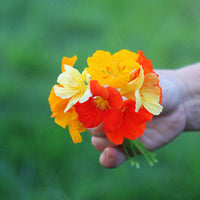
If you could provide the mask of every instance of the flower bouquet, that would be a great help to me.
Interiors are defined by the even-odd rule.
[[[59,125],[64,128],[68,126],[70,134],[74,143],[80,143],[82,140],[80,133],[85,131],[88,128],[92,128],[96,127],[102,123],[107,137],[112,142],[117,145],[122,145],[125,153],[132,165],[134,164],[139,168],[139,163],[137,159],[138,151],[142,154],[151,166],[156,160],[154,154],[148,151],[138,139],[143,134],[146,127],[146,123],[150,121],[154,115],[159,115],[162,110],[161,102],[162,96],[162,90],[159,84],[159,78],[153,69],[151,60],[146,59],[141,50],[136,53],[126,50],[122,50],[111,55],[110,52],[98,50],[93,55],[87,59],[88,67],[81,73],[73,67],[77,59],[76,55],[71,58],[64,57],[62,61],[62,72],[57,79],[58,84],[54,85],[49,96],[49,102],[52,113],[51,117],[55,117],[55,122]],[[134,160],[130,159],[133,155]]]

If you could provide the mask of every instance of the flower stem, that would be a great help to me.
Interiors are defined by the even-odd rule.
[[[123,147],[128,160],[132,163],[130,164],[133,165],[135,164],[138,169],[139,167],[139,162],[137,158],[137,151],[139,151],[144,157],[147,161],[150,166],[153,166],[154,163],[157,163],[157,161],[154,154],[150,152],[145,148],[143,143],[136,139],[137,140],[133,140],[125,139],[123,143]],[[131,153],[134,158],[134,163],[130,155]]]
[[[133,143],[128,140],[127,139],[127,143],[129,143],[129,147],[133,155],[135,162],[136,167],[139,168],[140,167],[139,162],[137,158],[137,149],[136,149],[134,144],[133,146]]]
[[[127,148],[129,146],[127,142],[125,140],[122,145],[123,145],[124,151],[128,160],[130,161],[132,167],[133,165],[134,167],[134,163],[132,159],[131,160],[131,156],[130,156],[128,151]]]

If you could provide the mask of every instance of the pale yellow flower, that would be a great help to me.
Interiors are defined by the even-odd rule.
[[[162,107],[160,104],[161,89],[159,85],[158,86],[159,81],[158,76],[153,72],[149,73],[144,76],[144,71],[141,66],[139,75],[135,79],[131,81],[124,87],[120,89],[121,96],[122,95],[126,97],[126,98],[131,99],[136,101],[136,106],[135,111],[138,112],[142,105],[144,106],[146,110],[155,115],[159,115],[162,111]]]
[[[69,101],[64,111],[64,113],[68,111],[71,108],[78,102],[82,103],[88,100],[92,95],[89,87],[87,84],[89,84],[89,78],[87,72],[85,71],[84,70],[82,74],[79,73],[79,71],[70,66],[66,65],[64,67],[65,71],[59,75],[57,81],[61,86],[55,86],[54,89],[56,96],[60,97],[62,99],[69,99]]]

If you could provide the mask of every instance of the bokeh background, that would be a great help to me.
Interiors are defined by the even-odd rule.
[[[82,134],[84,141],[80,144],[73,144],[67,129],[63,129],[55,124],[54,120],[50,118],[51,114],[47,99],[52,86],[56,83],[57,76],[61,71],[60,67],[63,55],[70,57],[76,54],[79,58],[76,64],[80,71],[87,65],[86,59],[99,49],[107,50],[113,53],[122,49],[128,49],[132,51],[143,50],[147,58],[152,59],[155,68],[162,68],[175,69],[196,62],[200,60],[200,0],[169,0],[165,1],[151,0],[146,1],[120,0],[101,1],[79,0],[54,0],[50,1],[32,0],[0,0],[0,7],[0,200],[60,200],[141,199],[191,199],[200,199],[200,162],[199,155],[200,147],[199,143],[200,137],[199,132],[184,133],[171,143],[156,152],[159,163],[153,167],[149,167],[142,157],[140,160],[141,164],[141,169],[132,168],[128,162],[113,170],[103,168],[98,161],[100,153],[93,148],[90,142],[90,137],[87,132]]]

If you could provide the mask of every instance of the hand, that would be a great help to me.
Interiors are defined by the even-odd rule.
[[[162,103],[163,107],[163,111],[160,115],[155,117],[148,123],[145,131],[143,135],[138,139],[144,144],[147,149],[151,151],[159,148],[163,146],[168,143],[176,137],[183,131],[186,129],[186,115],[184,101],[184,95],[188,92],[184,91],[186,90],[185,84],[180,74],[179,70],[159,70],[155,72],[159,74],[160,82],[163,92],[163,99]],[[92,136],[91,140],[94,147],[98,150],[102,152],[100,158],[100,163],[105,167],[109,168],[113,168],[117,167],[127,160],[123,150],[122,146],[117,146],[110,142],[106,136],[102,124],[97,127],[92,129],[87,129]]]

